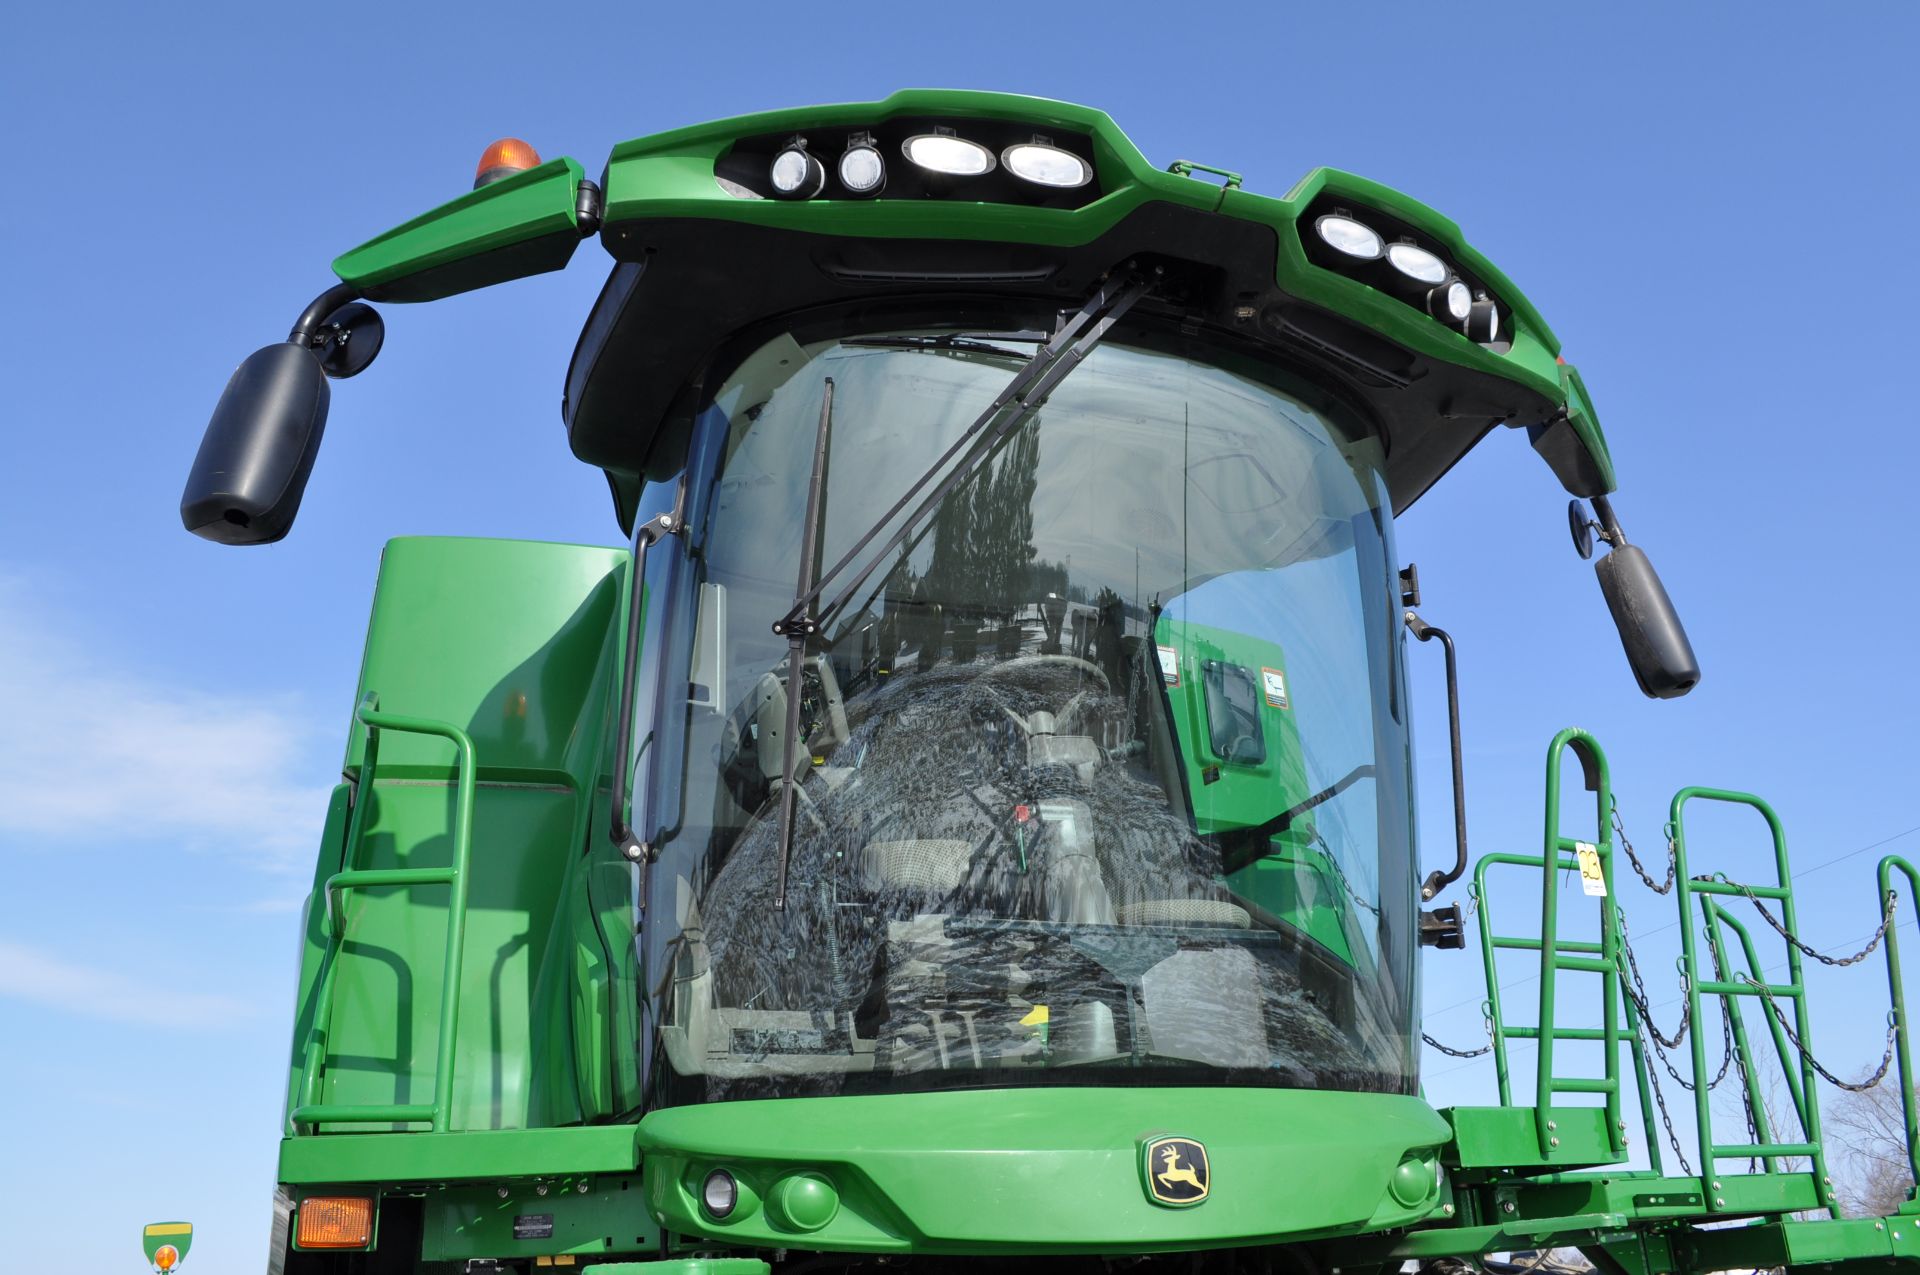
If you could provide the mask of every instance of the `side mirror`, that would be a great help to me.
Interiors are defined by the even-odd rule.
[[[297,513],[324,430],[331,393],[319,357],[299,344],[281,343],[258,350],[237,368],[214,410],[188,478],[181,502],[181,522],[193,534],[221,543],[242,545],[272,543],[286,536]]]
[[[1699,682],[1702,671],[1670,597],[1645,552],[1636,545],[1620,544],[1595,563],[1595,571],[1639,687],[1649,698],[1668,699],[1685,695]]]
[[[240,365],[224,390],[205,432],[181,498],[181,519],[187,530],[208,540],[235,545],[270,544],[286,536],[295,518],[323,435],[330,399],[328,380],[353,376],[372,362],[383,342],[383,324],[374,309],[351,299],[352,289],[340,286],[320,296],[302,315],[288,341],[258,350]]]

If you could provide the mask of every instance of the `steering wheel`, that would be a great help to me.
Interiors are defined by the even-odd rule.
[[[1003,714],[1026,734],[1032,734],[1032,727],[1028,719],[1007,706],[1003,698],[992,689],[990,682],[1025,672],[1031,673],[1053,668],[1068,668],[1091,675],[1096,679],[1103,694],[1111,694],[1111,687],[1107,674],[1097,665],[1083,658],[1061,654],[1032,654],[991,665],[975,678],[975,685],[984,690]],[[1080,699],[1077,694],[1055,718],[1062,715]]]

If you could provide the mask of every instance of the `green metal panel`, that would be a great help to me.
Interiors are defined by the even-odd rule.
[[[726,1103],[655,1110],[639,1125],[650,1206],[669,1230],[742,1245],[856,1251],[1109,1253],[1197,1248],[1406,1225],[1439,1208],[1439,1191],[1412,1208],[1399,1205],[1387,1192],[1396,1168],[1410,1155],[1429,1158],[1448,1137],[1445,1122],[1416,1098],[1339,1092],[1233,1088],[1145,1089],[1078,1087],[921,1093]],[[833,1183],[842,1203],[831,1223],[803,1238],[755,1208],[741,1208],[723,1224],[709,1219],[696,1201],[701,1181],[715,1167],[728,1167],[756,1199],[792,1172],[817,1172]],[[1142,1141],[1170,1134],[1202,1142],[1212,1169],[1207,1200],[1194,1208],[1167,1209],[1149,1200],[1138,1170]]]
[[[576,202],[583,171],[576,160],[561,158],[472,190],[339,256],[333,264],[335,274],[373,300],[426,301],[566,266],[580,239]]]
[[[324,1184],[489,1181],[551,1176],[632,1172],[639,1164],[634,1124],[611,1124],[565,1128],[435,1133],[369,1133],[285,1138],[280,1145],[278,1179],[287,1184]]]
[[[589,1255],[658,1251],[662,1233],[647,1213],[638,1175],[559,1175],[535,1183],[521,1182],[503,1191],[491,1185],[436,1187],[423,1196],[422,1261],[458,1261],[477,1258],[520,1259],[559,1254]]]

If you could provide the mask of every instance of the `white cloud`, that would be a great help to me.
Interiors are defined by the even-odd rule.
[[[229,849],[262,866],[284,868],[311,854],[325,810],[328,786],[311,781],[326,772],[314,764],[312,730],[287,701],[247,702],[196,694],[144,669],[97,667],[75,655],[76,633],[68,618],[44,613],[18,584],[0,577],[0,703],[7,721],[0,735],[0,837],[33,848],[57,849],[121,834],[130,840],[171,842],[197,849]]]
[[[0,997],[24,1000],[88,1017],[128,1024],[162,1026],[217,1026],[253,1016],[256,1011],[244,1001],[223,995],[179,991],[146,985],[122,973],[92,969],[67,962],[43,950],[0,938]]]

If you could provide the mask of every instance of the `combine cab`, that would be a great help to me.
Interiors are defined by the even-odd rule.
[[[594,234],[615,260],[566,376],[564,420],[574,454],[606,472],[623,548],[444,539],[395,540],[383,558],[341,783],[328,810],[309,904],[278,1178],[287,1222],[272,1269],[299,1273],[584,1268],[683,1275],[890,1267],[962,1271],[1047,1259],[1089,1271],[1373,1271],[1565,1244],[1640,1275],[1751,1263],[1860,1270],[1917,1252],[1908,1222],[1801,1221],[1833,1204],[1820,1172],[1731,1175],[1701,1107],[1701,1170],[1627,1172],[1622,1063],[1648,1092],[1610,894],[1596,943],[1559,942],[1552,888],[1535,938],[1481,931],[1484,953],[1524,944],[1549,970],[1596,974],[1600,1022],[1496,1024],[1502,1104],[1438,1112],[1420,1096],[1418,951],[1465,945],[1460,909],[1437,902],[1468,864],[1420,877],[1412,828],[1406,637],[1437,638],[1394,551],[1394,519],[1496,427],[1522,428],[1567,491],[1638,682],[1653,697],[1685,694],[1700,674],[1665,591],[1613,511],[1614,472],[1584,387],[1530,302],[1443,217],[1386,187],[1324,168],[1275,200],[1199,164],[1158,171],[1097,111],[1008,95],[908,92],[881,102],[752,116],[621,144],[598,183],[515,142],[489,150],[475,190],[344,255],[289,337],[242,363],[213,417],[181,503],[188,529],[223,543],[264,544],[288,534],[317,455],[333,381],[364,371],[383,342],[374,302],[422,302],[561,267]],[[1552,875],[1564,861],[1611,873],[1604,756],[1585,736],[1564,736],[1599,800],[1601,838],[1482,862]],[[1505,1042],[1531,1034],[1542,1042],[1538,1091],[1521,1106],[1506,1075]],[[1766,1163],[1821,1155],[1811,1073],[1797,1070],[1804,1142],[1763,1146]],[[1552,1070],[1554,1040],[1601,1041],[1605,1074],[1572,1079]],[[1724,937],[1723,890],[1684,880],[1679,905]],[[1695,1002],[1752,991],[1712,965],[1694,971]],[[1806,1020],[1798,972],[1765,1002]],[[1759,897],[1790,902],[1785,853]]]

